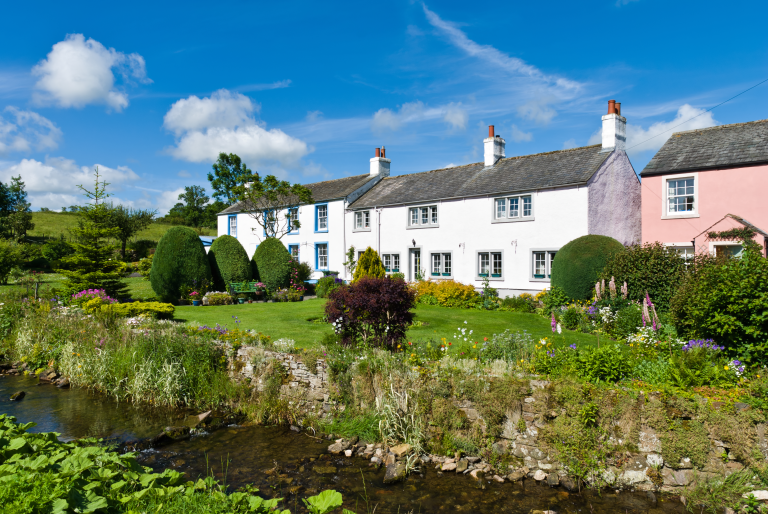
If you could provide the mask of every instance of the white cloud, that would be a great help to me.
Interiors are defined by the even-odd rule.
[[[22,110],[8,105],[4,111],[9,121],[0,116],[0,155],[12,152],[28,152],[32,150],[42,151],[56,148],[62,135],[61,130],[51,121],[35,112]]]
[[[35,86],[37,90],[33,98],[38,104],[80,108],[90,104],[106,104],[109,108],[120,111],[129,105],[128,96],[123,89],[115,86],[115,72],[119,75],[124,86],[135,82],[148,83],[152,81],[147,78],[144,58],[136,53],[126,54],[104,46],[93,39],[86,40],[82,34],[69,34],[64,41],[56,43],[47,57],[32,69],[32,75],[39,77]]]
[[[110,184],[109,191],[119,191],[122,185],[139,180],[139,176],[128,167],[120,166],[113,168],[97,164],[93,166],[77,166],[73,160],[57,157],[53,157],[41,162],[34,159],[23,159],[17,163],[0,163],[0,181],[7,183],[14,176],[21,175],[29,195],[29,199],[34,207],[48,207],[52,209],[57,209],[64,205],[70,205],[83,203],[85,199],[77,186],[82,185],[92,191],[94,183],[93,169],[98,165],[101,178]]]
[[[158,210],[160,215],[165,215],[175,204],[181,202],[178,198],[179,195],[185,192],[183,187],[178,189],[170,191],[164,191],[157,197],[156,204]]]
[[[571,138],[563,143],[563,149],[570,149],[575,148],[578,146],[575,139]]]
[[[537,99],[532,99],[518,107],[518,114],[522,117],[526,119],[532,120],[540,124],[547,124],[556,115],[556,111],[548,105],[550,99],[539,98]]]
[[[396,131],[406,124],[439,119],[446,123],[452,128],[465,129],[469,118],[467,110],[462,106],[461,102],[448,104],[437,107],[428,107],[421,101],[403,103],[396,112],[388,108],[379,109],[374,115],[370,125],[374,132],[380,132],[386,129]]]
[[[406,29],[406,33],[411,36],[420,36],[424,35],[424,33],[420,28],[415,25],[409,24]]]
[[[191,176],[191,175],[188,171],[184,170],[180,170],[177,175],[180,177],[185,178],[190,178]]]
[[[214,162],[220,152],[235,153],[255,167],[277,162],[284,167],[300,167],[299,160],[313,150],[304,142],[291,136],[278,129],[267,130],[262,123],[257,122],[253,115],[259,110],[259,106],[253,104],[249,97],[222,89],[208,97],[200,98],[193,96],[177,101],[166,114],[164,118],[164,127],[174,133],[177,137],[176,146],[168,148],[167,152],[178,159],[194,162]]]
[[[517,126],[513,124],[512,127],[512,135],[511,139],[515,142],[519,143],[522,142],[530,142],[533,138],[532,133],[520,130]]]
[[[306,117],[306,121],[311,123],[319,120],[323,117],[323,113],[318,110],[314,110],[316,111],[308,111]]]
[[[454,128],[465,129],[467,125],[469,117],[467,110],[463,108],[461,102],[457,103],[451,103],[443,107],[444,113],[443,120]]]
[[[290,87],[292,82],[289,78],[271,83],[253,84],[242,86],[235,88],[239,91],[243,91],[245,92],[252,91],[259,91],[276,89],[280,89]]]
[[[675,118],[669,121],[658,121],[646,129],[636,125],[627,123],[627,153],[637,153],[645,151],[657,151],[673,133],[710,127],[718,125],[711,112],[696,108],[684,103],[677,111]],[[602,140],[602,130],[598,130],[590,137],[589,144],[600,144]]]

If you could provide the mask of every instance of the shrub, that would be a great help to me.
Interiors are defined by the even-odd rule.
[[[174,302],[181,298],[183,289],[190,284],[210,282],[212,277],[209,263],[203,244],[195,231],[190,228],[178,226],[170,229],[163,235],[158,244],[157,249],[152,261],[150,280],[152,288],[159,298],[166,302]]]
[[[295,302],[300,300],[301,296],[301,292],[297,290],[290,288],[292,289],[283,289],[278,291],[273,294],[272,299],[279,302]]]
[[[318,280],[316,287],[316,295],[320,298],[327,298],[330,293],[342,285],[342,280],[337,278],[333,276],[325,276]]]
[[[232,282],[239,282],[250,281],[252,278],[252,268],[247,253],[241,244],[236,238],[229,235],[223,235],[216,238],[213,242],[209,250],[208,255],[214,287],[221,290],[227,290],[229,286]]]
[[[259,280],[264,283],[267,289],[271,291],[276,291],[289,285],[292,259],[289,252],[280,240],[276,238],[271,237],[260,243],[254,253],[253,258],[258,274]]]
[[[49,261],[57,261],[65,257],[74,253],[74,249],[72,245],[62,239],[54,239],[46,242],[46,243],[41,250],[42,256]]]
[[[112,298],[102,289],[87,289],[71,295],[70,302],[75,305],[81,306],[92,300],[97,298],[103,300],[104,303],[114,303],[116,300]]]
[[[233,304],[233,300],[230,294],[226,292],[211,291],[205,294],[202,300],[202,305],[207,306],[228,305]]]
[[[126,303],[106,305],[101,307],[102,312],[108,312],[117,316],[124,317],[133,317],[141,315],[146,315],[153,318],[160,319],[172,319],[176,307],[169,303],[151,302],[133,302],[131,303]]]
[[[312,274],[313,270],[309,263],[305,262],[297,263],[296,268],[298,272],[298,280],[302,282],[309,280]]]
[[[100,311],[102,306],[106,305],[110,305],[116,303],[116,300],[106,297],[108,298],[95,297],[83,303],[82,306],[83,310],[87,313],[91,313],[95,312]]]
[[[127,244],[127,248],[133,251],[137,259],[141,259],[153,255],[149,252],[153,249],[157,247],[157,241],[142,239],[140,240],[132,241]]]
[[[697,257],[696,261],[690,264],[691,269],[670,302],[670,313],[679,333],[688,338],[712,338],[721,341],[731,354],[738,355],[752,365],[766,360],[768,344],[768,261],[755,250],[747,248],[741,257],[723,260],[709,257]]]
[[[369,246],[360,257],[353,276],[353,283],[364,277],[382,278],[386,276],[386,271],[380,258],[377,252],[370,247]]]
[[[599,275],[605,267],[607,261],[615,254],[624,250],[623,245],[614,239],[606,236],[596,235],[586,235],[578,238],[568,243],[559,250],[553,263],[551,282],[553,288],[556,286],[562,289],[568,297],[574,300],[586,300],[591,298],[593,289]]]
[[[554,310],[564,305],[568,302],[568,297],[564,290],[557,286],[553,285],[547,290],[537,296],[544,308],[544,313],[548,315]]]
[[[349,345],[360,343],[376,346],[388,346],[391,350],[404,339],[406,331],[412,322],[414,315],[412,311],[415,305],[415,293],[404,281],[387,277],[381,278],[364,277],[351,285],[340,287],[331,293],[325,310],[328,320],[332,323],[337,334],[341,336],[343,344]]]
[[[573,306],[571,306],[562,313],[560,318],[562,324],[564,328],[571,330],[576,330],[579,326],[584,316],[581,308]]]
[[[533,345],[533,338],[526,332],[513,332],[508,328],[502,333],[493,335],[490,341],[484,342],[480,354],[483,361],[490,362],[494,360],[503,360],[509,362],[517,362],[523,357],[528,359]]]
[[[460,283],[453,280],[446,280],[436,281],[427,280],[417,282],[412,285],[416,293],[419,303],[423,303],[429,305],[440,305],[445,307],[464,308],[470,308],[481,304],[481,300],[480,296],[473,286]]]
[[[137,271],[147,280],[149,280],[154,254],[152,254],[140,260],[138,264]]]
[[[591,348],[585,349],[579,352],[577,363],[578,375],[585,379],[595,383],[606,382],[616,382],[628,376],[632,369],[629,363],[628,356],[624,350],[620,345],[606,345],[599,348]]]
[[[612,335],[621,338],[625,338],[637,332],[638,328],[642,326],[642,310],[639,305],[632,304],[617,311],[612,326]],[[650,320],[645,320],[649,323],[650,323]]]
[[[504,298],[500,304],[503,309],[515,312],[530,313],[535,310],[533,297],[527,293],[522,293],[521,295]]]
[[[660,310],[666,311],[677,286],[681,283],[686,273],[686,261],[672,249],[658,242],[630,246],[624,251],[613,254],[608,260],[599,277],[607,282],[613,277],[617,286],[626,281],[628,288],[628,299],[638,301],[645,297],[647,292]]]
[[[0,283],[6,284],[9,276],[14,267],[18,266],[19,262],[19,253],[16,244],[8,240],[0,240]]]

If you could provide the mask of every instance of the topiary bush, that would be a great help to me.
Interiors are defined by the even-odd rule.
[[[199,284],[210,283],[212,278],[209,262],[202,242],[196,232],[192,228],[178,226],[170,229],[163,235],[159,242],[153,258],[150,274],[150,282],[153,290],[160,299],[165,302],[175,302],[180,299],[183,288],[195,283]]]
[[[228,235],[223,235],[216,238],[210,248],[208,254],[214,286],[217,290],[224,291],[228,290],[229,284],[233,282],[239,282],[250,281],[253,275],[250,261],[245,250],[239,241],[235,237]]]
[[[473,286],[450,280],[434,281],[427,280],[414,283],[412,286],[417,294],[417,302],[429,305],[440,305],[445,307],[462,308],[473,308],[483,304],[480,295]]]
[[[292,269],[292,259],[290,254],[286,248],[280,240],[276,238],[268,238],[259,245],[254,253],[253,258],[258,274],[260,281],[264,283],[267,289],[271,291],[275,291],[288,286],[290,281],[290,276]]]
[[[628,288],[628,300],[641,301],[648,292],[658,310],[665,311],[669,310],[669,303],[677,287],[681,283],[686,272],[686,261],[673,250],[658,242],[627,247],[625,251],[615,253],[608,260],[599,277],[607,282],[614,276],[617,289],[626,281]]]
[[[386,276],[386,271],[380,258],[377,252],[370,247],[369,246],[360,257],[353,276],[353,282],[357,282],[360,278],[365,277],[382,278]]]
[[[316,295],[320,298],[326,298],[330,293],[343,284],[342,280],[334,276],[325,276],[318,280],[315,291],[316,291]]]
[[[578,238],[568,243],[559,250],[553,262],[551,281],[552,287],[560,287],[571,300],[586,300],[591,298],[595,283],[607,262],[614,254],[624,251],[624,246],[616,240],[610,237],[599,235],[586,235]]]

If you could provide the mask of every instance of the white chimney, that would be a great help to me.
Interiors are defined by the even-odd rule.
[[[486,167],[495,165],[498,160],[505,157],[505,140],[500,136],[495,134],[493,124],[489,128],[489,137],[484,140],[484,163]]]
[[[370,160],[370,176],[376,176],[380,175],[384,177],[388,177],[390,173],[390,166],[391,160],[385,158],[385,149],[383,146],[380,148],[375,148],[375,157]]]
[[[610,152],[616,150],[626,151],[626,119],[620,115],[621,104],[609,99],[608,106],[608,114],[602,117],[602,152]]]

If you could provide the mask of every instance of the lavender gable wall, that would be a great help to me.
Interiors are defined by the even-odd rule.
[[[611,236],[626,246],[641,242],[641,184],[627,156],[625,151],[614,151],[590,180],[588,184],[588,233],[593,234]]]

